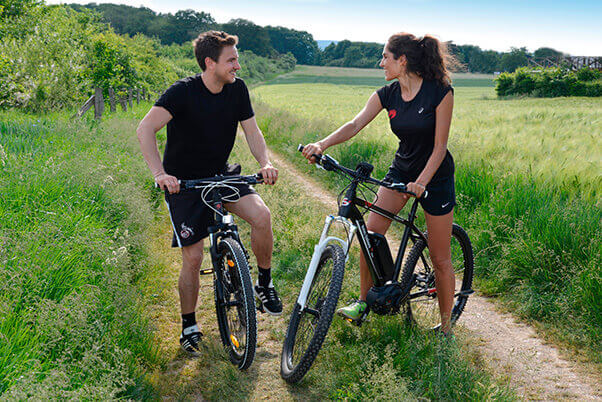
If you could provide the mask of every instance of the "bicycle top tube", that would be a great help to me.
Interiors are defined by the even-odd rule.
[[[337,170],[345,174],[355,180],[377,185],[403,193],[416,196],[416,194],[407,190],[406,184],[402,183],[392,183],[379,180],[370,176],[366,176],[355,170],[353,170],[339,164],[339,162],[327,154],[321,155],[312,154],[312,156],[316,159],[316,163],[326,170],[331,171]],[[303,151],[304,147],[302,144],[299,144],[298,149],[299,152]],[[426,197],[428,193],[425,190],[423,197]]]

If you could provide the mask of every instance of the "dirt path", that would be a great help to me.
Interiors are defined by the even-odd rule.
[[[161,352],[166,356],[168,363],[153,374],[151,380],[160,391],[162,400],[188,400],[223,399],[224,395],[238,395],[236,399],[285,401],[316,399],[320,396],[308,394],[311,390],[288,386],[280,377],[280,353],[288,319],[286,309],[283,317],[277,318],[258,313],[258,343],[257,354],[252,367],[241,375],[227,360],[222,350],[216,325],[203,325],[204,349],[199,359],[191,359],[185,356],[176,348],[180,327],[179,304],[176,286],[180,264],[180,252],[176,249],[165,249],[171,237],[171,227],[165,215],[165,222],[157,236],[156,250],[164,250],[161,255],[162,264],[169,267],[163,278],[163,292],[157,296],[160,301],[155,316]],[[476,348],[492,370],[501,377],[507,379],[521,397],[532,400],[602,400],[601,380],[585,370],[581,366],[562,357],[555,347],[544,343],[530,326],[519,323],[509,314],[500,313],[492,302],[482,296],[472,295],[460,322],[458,330],[460,338]],[[336,207],[335,197],[326,191],[318,184],[298,171],[280,156],[272,154],[273,163],[279,168],[284,179],[297,182],[324,205],[324,211],[334,211]],[[202,276],[201,281],[199,323],[215,323],[211,276]],[[208,266],[209,261],[204,261],[203,266]],[[212,375],[203,376],[204,372]]]
[[[460,331],[466,331],[493,371],[499,375],[509,377],[510,383],[521,397],[531,400],[557,400],[561,399],[602,400],[602,378],[596,378],[576,363],[563,358],[556,347],[545,343],[537,335],[533,328],[517,321],[509,314],[499,312],[494,303],[484,297],[475,294],[470,297],[466,309],[459,322]],[[319,185],[299,172],[290,164],[276,154],[272,153],[273,162],[281,171],[294,172],[292,176],[298,180],[300,186],[310,189],[308,193],[313,194],[331,210],[336,209],[336,199]]]

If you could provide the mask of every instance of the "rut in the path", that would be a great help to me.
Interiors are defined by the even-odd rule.
[[[532,327],[518,322],[510,314],[500,313],[491,301],[474,293],[470,298],[465,311],[458,324],[464,330],[468,331],[471,337],[476,338],[476,345],[493,371],[501,375],[510,377],[510,383],[520,396],[527,399],[550,400],[568,399],[591,400],[602,400],[602,379],[593,377],[577,364],[561,357],[557,348],[542,341]],[[286,172],[297,180],[300,185],[309,189],[308,193],[313,195],[332,211],[336,210],[336,199],[312,180],[306,177],[282,158],[272,152],[272,159],[281,172]],[[397,247],[398,242],[388,236],[392,250]]]

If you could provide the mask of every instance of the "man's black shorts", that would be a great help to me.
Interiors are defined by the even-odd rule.
[[[423,208],[428,214],[438,216],[447,214],[452,211],[454,206],[456,205],[455,194],[454,176],[452,175],[430,183],[425,187],[428,192],[426,199],[423,195],[418,201]],[[402,182],[407,184],[407,178],[405,182],[402,175],[396,169],[390,168],[383,181],[394,182]]]
[[[200,196],[202,190],[186,190],[176,194],[169,194],[166,192],[165,198],[171,220],[174,233],[172,243],[172,247],[179,247],[188,246],[194,244],[208,236],[208,227],[212,225],[214,213],[203,201]],[[252,186],[245,184],[230,184],[237,189],[241,198],[247,195],[256,193]],[[233,196],[234,192],[232,189],[223,188],[219,190],[223,197]]]

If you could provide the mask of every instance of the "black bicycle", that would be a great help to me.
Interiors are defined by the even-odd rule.
[[[200,198],[213,212],[213,223],[208,229],[210,240],[210,251],[213,268],[201,270],[201,275],[213,274],[214,282],[214,295],[217,319],[221,338],[232,363],[242,370],[247,369],[252,363],[255,355],[257,330],[256,317],[256,309],[248,260],[249,256],[242,243],[232,217],[224,207],[224,202],[236,202],[239,198],[239,193],[234,184],[257,184],[262,182],[261,175],[237,176],[227,176],[219,175],[210,178],[180,181],[181,191],[200,190]],[[223,194],[227,189],[230,194]]]
[[[403,311],[408,319],[421,326],[433,328],[440,320],[433,266],[428,252],[427,233],[423,233],[414,223],[418,204],[417,199],[413,202],[407,219],[397,216],[357,196],[358,185],[374,193],[366,184],[373,184],[413,195],[403,183],[389,183],[370,177],[373,166],[365,162],[360,162],[354,170],[341,166],[331,155],[313,155],[318,167],[344,175],[351,181],[339,197],[339,210],[336,216],[328,215],[319,241],[316,246],[299,295],[290,318],[281,356],[281,376],[289,383],[299,382],[310,368],[318,354],[330,326],[337,304],[343,280],[345,260],[354,237],[357,232],[362,251],[365,255],[374,284],[368,293],[367,300],[368,308],[358,320],[350,322],[361,326],[370,310],[379,315],[392,315]],[[455,323],[461,314],[472,291],[473,265],[473,251],[468,235],[458,224],[452,224],[452,262],[456,279],[455,303],[452,312],[451,323]],[[383,235],[368,231],[360,207],[364,212],[371,211],[405,226],[397,256],[394,262],[386,239]],[[347,238],[343,239],[327,235],[332,223],[341,223],[346,230]],[[410,239],[413,245],[402,268],[404,254]],[[300,144],[299,151],[304,149]]]

